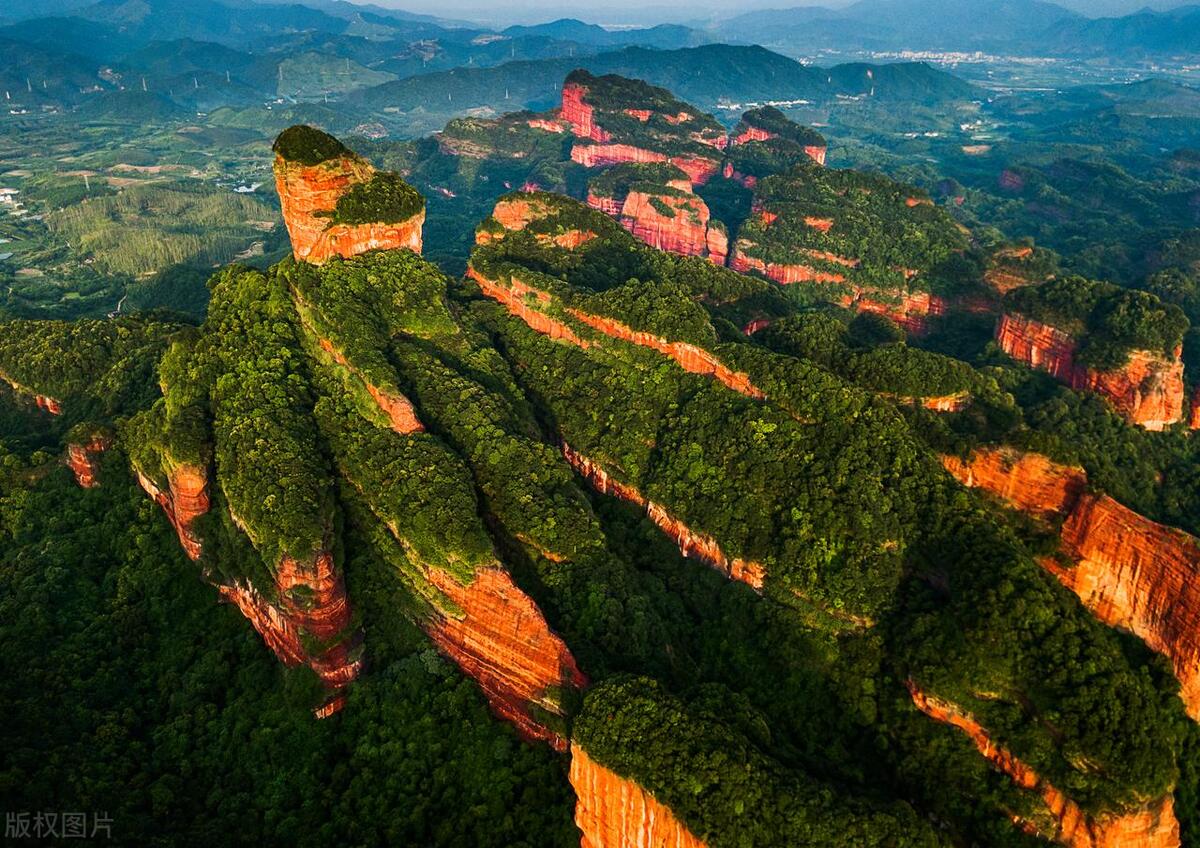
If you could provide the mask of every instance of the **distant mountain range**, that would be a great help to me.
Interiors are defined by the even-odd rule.
[[[30,41],[57,50],[110,60],[151,41],[187,38],[257,51],[278,48],[292,38],[322,36],[358,39],[382,43],[432,40],[448,52],[445,66],[592,53],[628,46],[674,49],[716,42],[758,44],[794,56],[812,55],[820,51],[981,50],[1032,55],[1124,56],[1200,54],[1200,5],[1186,5],[1167,11],[1144,10],[1118,17],[1090,18],[1045,0],[862,0],[840,8],[813,6],[753,11],[690,27],[676,24],[614,30],[570,18],[495,31],[462,22],[343,0],[51,0],[7,0],[0,9],[0,37]],[[474,51],[492,56],[475,58]]]
[[[1043,0],[862,0],[840,10],[813,6],[749,12],[723,21],[716,28],[726,40],[752,41],[794,55],[806,55],[822,49],[853,50],[980,50],[1017,52],[1027,55],[1109,55],[1200,54],[1200,6],[1184,6],[1168,11],[1145,10],[1121,17],[1092,19]]]

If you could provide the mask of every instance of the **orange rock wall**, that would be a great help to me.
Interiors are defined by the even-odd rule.
[[[1089,816],[1072,800],[1042,778],[1030,767],[1009,752],[995,744],[986,731],[972,716],[961,711],[956,705],[924,693],[910,681],[909,688],[914,704],[924,713],[937,721],[951,725],[966,733],[979,751],[997,770],[1005,774],[1021,787],[1037,793],[1045,803],[1053,828],[1041,828],[1038,823],[1014,817],[1017,823],[1030,832],[1073,848],[1178,848],[1180,844],[1179,826],[1173,810],[1173,797],[1169,794],[1141,810],[1122,815]]]
[[[206,470],[197,466],[181,465],[168,471],[168,487],[165,491],[140,471],[135,471],[139,484],[148,495],[159,504],[177,533],[180,543],[188,557],[194,561],[199,559],[202,553],[202,542],[193,525],[196,519],[207,513],[210,505]]]
[[[68,445],[66,461],[68,466],[74,474],[77,484],[83,488],[94,488],[99,486],[98,473],[98,456],[110,447],[112,443],[111,437],[97,436],[84,443],[73,443]]]
[[[514,279],[509,287],[491,280],[468,265],[467,275],[479,284],[484,294],[496,300],[505,306],[509,313],[521,319],[533,329],[556,340],[563,340],[585,349],[591,345],[577,336],[573,330],[563,322],[530,305],[526,299],[526,295],[539,295],[548,299],[544,292],[537,292]]]
[[[1054,463],[1045,456],[1005,449],[982,449],[965,462],[956,457],[943,457],[943,464],[952,475],[966,486],[981,488],[1008,501],[1022,511],[1041,516],[1067,514],[1087,488],[1086,473],[1080,468],[1073,468]]]
[[[277,155],[275,162],[275,178],[283,215],[296,259],[320,264],[335,256],[350,257],[374,249],[396,249],[407,248],[419,253],[422,248],[422,231],[425,215],[424,210],[406,221],[395,223],[376,223],[357,225],[330,224],[330,219],[319,214],[333,212],[339,199],[352,185],[370,180],[375,170],[362,159],[347,156],[311,167],[289,162]]]
[[[884,299],[882,292],[850,284],[850,292],[838,299],[841,305],[859,312],[871,312],[886,316],[910,332],[919,335],[928,331],[928,318],[945,314],[948,306],[944,298],[921,291],[897,293],[896,297]],[[745,252],[746,243],[738,242],[729,264],[732,269],[744,273],[755,271],[783,285],[802,283],[818,283],[847,284],[847,277],[842,273],[819,270],[807,265],[768,263]],[[814,252],[812,257],[852,268],[856,260]]]
[[[1066,516],[1060,532],[1064,550],[1076,563],[1067,569],[1048,557],[1041,564],[1077,595],[1094,614],[1105,623],[1132,632],[1170,660],[1181,685],[1181,695],[1189,715],[1200,721],[1200,541],[1187,533],[1153,522],[1107,496],[1087,492],[1085,472],[1053,463],[1043,456],[1004,450],[980,450],[967,462],[945,456],[943,463],[952,474],[967,486],[976,486],[1004,498],[1023,511],[1042,516]]]
[[[592,760],[580,745],[572,744],[569,779],[576,794],[575,822],[582,834],[580,848],[705,848],[705,843],[695,837],[675,817],[669,808],[661,804],[633,781],[624,779]]]
[[[647,499],[633,487],[616,480],[602,467],[564,442],[561,447],[564,457],[589,484],[600,493],[610,495],[644,508],[649,519],[678,545],[682,554],[686,557],[695,559],[725,574],[731,579],[744,583],[761,592],[766,573],[764,567],[759,563],[738,558],[729,558],[721,549],[717,541],[706,534],[695,532],[669,513],[665,507]]]
[[[426,623],[426,630],[439,648],[480,685],[495,713],[512,722],[526,739],[548,741],[558,750],[566,750],[566,740],[545,726],[530,708],[534,705],[548,712],[562,715],[561,690],[587,686],[587,678],[581,673],[565,643],[551,630],[540,610],[528,596],[515,585],[505,570],[496,567],[481,569],[466,586],[445,571],[430,569],[429,580],[461,610],[461,615],[442,614]]]
[[[583,101],[589,90],[584,86],[572,83],[564,85],[562,95],[561,117],[570,124],[572,132],[578,137],[585,138],[601,143],[609,141],[611,136],[596,124],[593,107]]]
[[[707,251],[707,226],[710,215],[707,205],[698,196],[678,197],[667,195],[652,195],[639,191],[631,191],[624,200],[619,219],[621,224],[635,237],[654,248],[686,256],[704,256]],[[670,217],[663,215],[651,201],[655,199],[671,208],[675,213]]]
[[[0,380],[8,384],[15,393],[32,400],[39,409],[53,415],[61,414],[61,401],[46,395],[40,394],[10,378],[0,372]]]
[[[365,379],[362,374],[347,361],[341,351],[337,350],[330,340],[319,337],[319,344],[338,364],[354,373],[364,384],[369,394],[379,408],[389,420],[393,431],[403,435],[421,432],[425,429],[417,416],[415,408],[409,399],[402,394],[387,392],[378,388]]]
[[[1183,419],[1183,366],[1178,353],[1171,359],[1144,351],[1133,351],[1126,365],[1119,370],[1100,372],[1075,363],[1074,357],[1077,346],[1071,335],[1054,327],[1017,315],[1003,314],[997,324],[996,337],[999,346],[1012,358],[1050,374],[1075,389],[1093,391],[1105,398],[1128,420],[1149,430],[1160,430]]]
[[[1061,528],[1064,547],[1078,563],[1072,568],[1052,568],[1053,573],[1106,624],[1128,630],[1143,639],[1149,647],[1168,657],[1181,684],[1181,696],[1190,715],[1200,722],[1200,541],[1186,533],[1153,522],[1108,497],[1088,494],[1079,499]]]
[[[577,143],[572,146],[571,155],[572,160],[586,167],[603,167],[630,162],[644,163],[651,162],[670,162],[685,171],[694,185],[703,184],[720,171],[720,162],[706,157],[684,156],[671,156],[625,144]]]
[[[362,670],[362,660],[352,656],[359,637],[349,631],[351,613],[343,582],[334,569],[331,553],[321,552],[303,564],[288,556],[281,560],[275,577],[279,602],[271,602],[249,582],[237,581],[216,586],[222,597],[236,605],[281,662],[290,667],[307,664],[330,690],[339,690],[352,682]],[[320,642],[320,647],[313,651],[306,647],[306,638]]]
[[[574,309],[568,309],[569,314],[608,336],[655,350],[669,357],[690,373],[709,375],[728,387],[744,395],[757,399],[765,399],[765,394],[752,383],[746,374],[730,369],[708,351],[686,342],[671,342],[646,332],[636,331],[614,319],[590,314]]]

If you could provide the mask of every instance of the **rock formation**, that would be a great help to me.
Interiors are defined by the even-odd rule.
[[[37,408],[52,415],[60,415],[62,410],[61,401],[52,397],[36,392],[0,372],[0,380],[8,385],[14,393],[33,402]]]
[[[803,283],[837,284],[848,290],[836,299],[840,305],[858,312],[872,312],[886,316],[910,332],[919,335],[928,331],[929,319],[946,313],[948,305],[944,298],[923,291],[901,292],[885,292],[849,283],[845,273],[819,269],[810,265],[766,262],[747,253],[752,243],[744,239],[738,239],[729,266],[740,273],[757,272],[783,285]],[[812,258],[851,268],[856,265],[855,260],[826,254],[814,254]]]
[[[210,505],[207,472],[202,467],[180,464],[167,469],[167,485],[165,489],[140,470],[135,469],[139,484],[154,501],[158,503],[175,529],[185,553],[194,561],[199,560],[203,551],[202,541],[195,527],[196,520],[207,513]]]
[[[649,519],[678,545],[683,556],[695,559],[723,573],[731,579],[745,583],[758,591],[762,590],[766,572],[760,563],[727,556],[713,537],[694,531],[669,513],[665,507],[646,498],[635,488],[612,478],[608,471],[564,442],[562,446],[563,456],[595,490],[644,508]]]
[[[909,688],[914,703],[921,711],[935,720],[951,725],[966,733],[979,751],[997,770],[1007,775],[1019,786],[1038,794],[1045,803],[1047,823],[1013,817],[1028,832],[1073,848],[1176,848],[1180,847],[1179,823],[1175,816],[1173,796],[1169,794],[1146,805],[1143,809],[1122,815],[1113,814],[1090,816],[1073,800],[1043,778],[1009,751],[997,746],[977,720],[954,704],[923,692],[910,681]]]
[[[404,435],[420,432],[424,430],[411,401],[400,393],[379,388],[368,380],[347,361],[345,357],[327,338],[318,338],[318,344],[337,364],[353,373],[363,384],[371,398],[390,423],[391,428],[398,433]]]
[[[729,368],[710,352],[687,342],[673,342],[650,333],[634,330],[620,321],[569,307],[566,312],[573,318],[609,337],[652,349],[668,357],[689,373],[711,376],[727,387],[748,397],[763,399],[766,395],[753,384],[747,374]],[[585,349],[593,343],[582,337],[564,321],[544,311],[554,301],[549,293],[532,287],[512,275],[504,280],[493,280],[469,264],[467,275],[479,284],[484,294],[503,304],[510,313],[524,321],[531,328],[552,338],[565,341]]]
[[[334,256],[350,257],[370,250],[407,248],[419,253],[422,247],[422,231],[425,215],[423,198],[392,174],[377,174],[372,166],[331,137],[310,127],[290,127],[276,139],[274,173],[282,211],[296,259],[322,264]]]
[[[276,569],[273,599],[269,599],[247,580],[236,580],[217,585],[222,597],[235,604],[281,661],[290,667],[305,664],[311,667],[328,689],[335,692],[352,682],[362,670],[362,661],[358,654],[360,634],[350,632],[351,612],[343,580],[335,568],[330,551],[320,551],[300,561],[289,555],[282,557]]]
[[[716,264],[725,265],[728,252],[728,237],[724,224],[711,220],[710,209],[703,199],[693,193],[690,178],[681,168],[664,163],[625,163],[605,172],[589,184],[587,202],[589,206],[615,218],[635,237],[652,247],[681,255],[707,257]]]
[[[942,461],[949,471],[965,485],[977,487],[1003,498],[1021,510],[1041,517],[1064,517],[1061,532],[1063,550],[1075,563],[1068,568],[1047,557],[1041,563],[1106,624],[1128,630],[1169,659],[1182,686],[1181,695],[1189,715],[1200,721],[1200,539],[1149,520],[1107,496],[1088,492],[1085,471],[1060,465],[1038,455],[1000,449],[978,450],[968,463],[949,456]]]
[[[571,148],[571,160],[590,168],[635,162],[669,162],[685,170],[693,184],[703,184],[717,174],[721,167],[719,152],[725,148],[728,138],[715,120],[674,99],[668,92],[635,80],[625,80],[618,77],[594,77],[582,70],[570,74],[563,86],[560,114],[578,140]],[[636,133],[628,132],[629,117],[646,127]],[[594,89],[603,89],[603,109],[597,105]],[[626,131],[619,133],[613,128],[623,125]],[[608,127],[603,126],[606,114],[610,116]],[[705,148],[711,148],[715,154],[704,153]]]
[[[776,108],[768,106],[747,111],[731,133],[729,143],[730,148],[757,142],[766,142],[778,139],[793,143],[815,162],[821,165],[825,164],[828,144],[821,134],[810,128],[795,124]]]
[[[580,848],[626,848],[632,846],[651,848],[704,848],[705,843],[693,835],[673,814],[669,808],[661,804],[635,782],[623,778],[592,760],[580,745],[572,744],[569,778],[576,795],[575,822],[582,834]]]
[[[78,484],[83,488],[94,488],[99,486],[98,473],[98,457],[112,445],[112,436],[101,434],[96,434],[85,440],[68,443],[66,462],[73,473]]]
[[[1110,371],[1099,371],[1075,362],[1077,342],[1070,334],[1052,326],[1018,315],[1005,313],[1000,317],[995,333],[998,344],[1011,357],[1032,367],[1045,371],[1075,389],[1093,391],[1105,398],[1116,410],[1131,422],[1150,430],[1160,430],[1183,419],[1183,365],[1178,351],[1170,358],[1147,351],[1132,351],[1123,367]]]
[[[580,688],[588,684],[564,642],[551,631],[539,608],[512,580],[506,571],[497,566],[479,570],[465,586],[453,576],[436,568],[428,570],[429,581],[451,601],[458,611],[439,613],[423,627],[440,649],[480,686],[496,714],[512,722],[526,739],[547,741],[558,750],[566,750],[566,741],[558,732],[548,727],[540,713],[562,716],[561,693],[568,688]]]

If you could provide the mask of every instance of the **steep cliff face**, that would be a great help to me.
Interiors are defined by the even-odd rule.
[[[337,220],[339,203],[355,186],[371,185],[376,173],[371,165],[335,141],[326,149],[337,152],[322,161],[290,159],[291,151],[287,143],[287,134],[299,129],[317,133],[310,128],[291,128],[277,139],[274,166],[276,186],[295,258],[319,265],[334,256],[350,257],[370,250],[407,248],[419,253],[422,248],[422,231],[425,215],[423,202],[419,209],[407,210],[402,216],[389,214],[383,192],[371,193],[369,206],[378,219],[369,221],[355,216],[347,222]]]
[[[1189,429],[1193,430],[1200,429],[1200,387],[1197,387],[1192,394],[1189,403],[1188,423]]]
[[[530,305],[526,296],[531,295],[543,303],[550,301],[546,293],[529,287],[514,278],[509,286],[493,280],[468,265],[467,275],[479,284],[484,294],[503,304],[510,313],[522,320],[533,329],[555,339],[566,341],[585,349],[590,346],[589,342],[580,338],[572,329],[563,322]]]
[[[1181,695],[1190,715],[1200,721],[1200,541],[1186,533],[1152,522],[1106,496],[1085,495],[1074,505],[1062,527],[1062,542],[1077,563],[1069,569],[1050,566],[1053,573],[1108,625],[1128,630],[1142,638],[1149,647],[1169,657],[1182,686]]]
[[[527,739],[549,741],[557,750],[566,750],[566,739],[545,725],[544,714],[563,716],[562,691],[586,686],[587,678],[581,673],[565,643],[551,630],[540,610],[503,569],[496,567],[479,570],[468,584],[460,583],[454,576],[434,568],[428,572],[429,579],[458,609],[457,613],[442,613],[424,627],[439,648],[480,685],[495,713],[512,722]]]
[[[924,713],[937,721],[952,725],[967,734],[979,751],[996,769],[1009,777],[1019,786],[1038,794],[1045,803],[1046,815],[1035,821],[1015,817],[1016,822],[1029,832],[1073,848],[1177,848],[1180,844],[1179,825],[1174,813],[1173,797],[1169,794],[1140,810],[1122,815],[1090,816],[1074,801],[1010,752],[996,745],[976,719],[954,704],[923,692],[910,681],[909,688],[914,704]]]
[[[38,393],[0,372],[0,380],[7,384],[16,394],[33,402],[37,408],[52,415],[60,415],[62,410],[61,401],[49,396]]]
[[[382,390],[366,379],[347,361],[345,357],[328,339],[320,338],[318,342],[321,348],[328,353],[340,365],[349,370],[362,380],[370,396],[380,410],[387,417],[393,431],[405,435],[424,431],[411,400],[397,392]]]
[[[635,488],[614,479],[608,471],[564,442],[562,446],[563,456],[594,489],[603,494],[610,495],[643,508],[650,520],[678,545],[682,554],[686,557],[695,559],[725,574],[731,579],[744,583],[761,592],[766,573],[764,567],[759,563],[738,558],[730,558],[721,549],[717,541],[706,534],[695,532],[669,513],[665,507],[646,498]]]
[[[638,239],[655,248],[687,256],[703,256],[707,251],[708,206],[699,197],[692,195],[656,195],[641,191],[631,191],[626,197],[621,210],[620,222]]]
[[[634,782],[623,778],[593,761],[581,746],[572,744],[569,778],[576,795],[575,822],[582,834],[581,848],[627,848],[631,846],[650,848],[704,848],[705,843],[693,835],[673,814],[669,808],[659,803],[647,792]]]
[[[1071,334],[1020,315],[1003,314],[996,327],[996,339],[1001,348],[1014,359],[1046,372],[1076,389],[1094,391],[1109,401],[1118,412],[1132,422],[1150,430],[1160,430],[1183,419],[1183,365],[1178,354],[1171,358],[1160,356],[1148,351],[1133,351],[1122,368],[1112,371],[1098,371],[1074,362],[1077,344]]]
[[[687,342],[668,340],[650,333],[636,330],[612,318],[588,313],[569,307],[566,312],[573,318],[609,337],[652,349],[671,359],[689,373],[711,376],[727,387],[748,397],[764,399],[766,394],[754,385],[747,374],[731,369],[710,352]],[[549,293],[530,286],[513,276],[495,281],[468,264],[467,275],[479,284],[484,294],[503,304],[510,313],[524,321],[531,328],[552,338],[565,341],[585,349],[593,343],[581,337],[566,323],[543,310],[551,305],[552,299]]]
[[[293,667],[304,664],[311,667],[328,689],[335,692],[352,682],[362,670],[362,662],[357,651],[359,636],[348,632],[351,621],[351,611],[343,582],[334,569],[332,555],[325,550],[302,562],[286,555],[280,562],[274,586],[276,601],[269,600],[250,581],[236,580],[219,584],[217,588],[223,598],[236,605],[267,645],[285,665]],[[337,710],[328,708],[339,701],[332,701],[323,708],[325,716]]]
[[[1042,516],[1065,516],[1061,531],[1064,552],[1075,562],[1067,568],[1047,558],[1041,564],[1077,595],[1094,614],[1108,625],[1125,629],[1142,638],[1148,646],[1169,658],[1182,687],[1181,696],[1190,715],[1200,721],[1200,542],[1189,534],[1158,524],[1125,507],[1108,496],[1086,492],[1087,479],[1084,471],[1059,465],[1039,455],[1005,450],[979,450],[968,463],[949,456],[942,460],[947,469],[965,485],[976,486],[1005,499],[1023,511]]]
[[[136,473],[139,484],[154,501],[158,503],[175,529],[185,553],[194,561],[201,557],[203,549],[202,541],[194,525],[197,519],[208,512],[210,506],[207,471],[202,467],[180,464],[167,471],[167,486],[165,490],[138,469]]]
[[[626,163],[670,162],[686,172],[693,185],[701,185],[707,182],[722,169],[719,159],[692,155],[670,155],[628,144],[614,143],[603,144],[595,143],[576,143],[571,150],[571,160],[588,168],[606,167]]]
[[[98,457],[112,445],[112,437],[97,434],[86,441],[68,443],[66,462],[72,471],[79,486],[83,488],[94,488],[99,486],[98,473]]]
[[[848,290],[838,298],[839,304],[859,312],[870,312],[885,315],[910,332],[919,335],[928,332],[930,318],[946,314],[948,305],[945,299],[924,291],[885,293],[848,283],[846,274],[801,264],[784,264],[767,262],[746,252],[752,243],[739,238],[729,263],[730,267],[742,273],[757,272],[783,285],[807,283],[844,285]],[[848,258],[813,252],[812,258],[849,268],[855,267],[856,261]]]
[[[562,88],[561,118],[569,123],[572,133],[578,137],[590,139],[603,144],[611,139],[610,134],[600,128],[595,122],[595,111],[591,105],[584,101],[588,90],[585,86],[576,83],[568,82]]]
[[[966,486],[980,488],[1006,500],[1022,511],[1041,516],[1063,515],[1070,511],[1086,489],[1087,482],[1084,470],[1055,463],[1045,456],[1008,449],[983,449],[978,451],[967,462],[951,456],[943,457],[943,464],[952,475]]]
[[[709,375],[731,389],[752,398],[763,399],[766,395],[753,384],[745,373],[734,371],[726,366],[710,352],[686,342],[672,342],[649,333],[637,331],[614,319],[590,314],[574,309],[568,309],[572,316],[608,336],[655,350],[672,359],[686,371],[697,374]]]

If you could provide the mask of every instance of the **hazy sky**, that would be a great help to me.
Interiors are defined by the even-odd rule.
[[[573,3],[562,0],[504,0],[499,3],[482,0],[353,0],[357,2],[373,2],[378,5],[453,18],[460,18],[488,23],[537,22],[570,17],[603,24],[643,24],[703,21],[763,8],[791,8],[799,6],[823,6],[834,8],[848,5],[854,0],[737,0],[722,2],[714,0],[591,0],[586,3]],[[1197,0],[1050,0],[1080,13],[1095,16],[1126,14],[1145,7],[1162,8],[1184,5]]]

